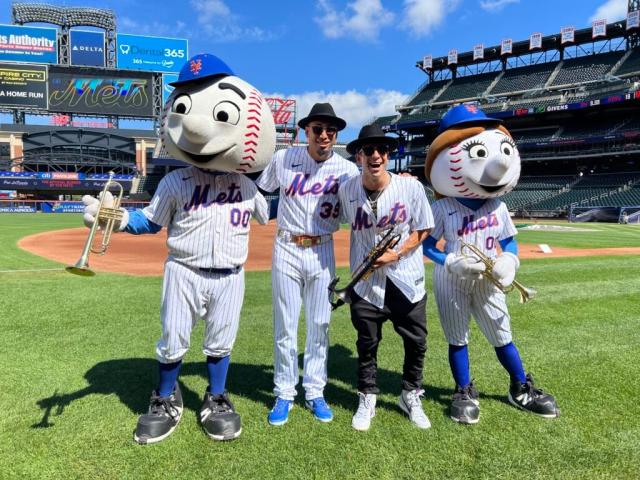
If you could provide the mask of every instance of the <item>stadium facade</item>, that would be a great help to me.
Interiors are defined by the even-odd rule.
[[[637,0],[631,0],[627,20],[611,23],[601,20],[586,29],[563,28],[558,34],[544,36],[534,33],[526,40],[506,39],[494,46],[476,45],[472,50],[459,53],[453,49],[445,56],[435,58],[429,55],[416,62],[416,66],[427,73],[428,79],[404,104],[396,107],[397,114],[375,120],[387,131],[398,134],[402,147],[396,159],[396,169],[408,170],[424,179],[423,168],[428,146],[435,137],[440,119],[449,108],[460,103],[473,103],[493,117],[501,119],[514,136],[522,157],[522,175],[518,188],[504,197],[511,211],[519,215],[570,217],[576,220],[594,219],[616,221],[623,218],[636,221],[640,210],[640,79],[639,14]]]

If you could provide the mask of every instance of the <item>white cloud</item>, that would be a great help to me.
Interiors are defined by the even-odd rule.
[[[332,39],[352,36],[361,41],[373,41],[377,40],[380,29],[391,24],[394,19],[394,14],[383,7],[380,0],[356,0],[346,5],[346,12],[337,11],[328,0],[319,0],[317,6],[321,12],[320,16],[314,18],[325,36]]]
[[[626,18],[627,13],[628,1],[626,0],[607,0],[604,4],[600,5],[595,12],[589,19],[589,23],[595,20],[603,19],[607,19],[608,22],[612,22],[621,19]]]
[[[346,121],[349,129],[357,134],[358,129],[378,117],[396,114],[395,106],[404,103],[409,95],[394,90],[372,89],[363,93],[353,90],[342,92],[333,92],[317,91],[286,95],[279,93],[263,95],[267,97],[285,98],[296,99],[297,119],[305,117],[315,103],[328,102],[333,106],[337,115]]]
[[[455,10],[460,2],[460,0],[404,0],[403,20],[401,24],[401,28],[409,30],[415,37],[422,37],[429,34],[444,21],[446,15]]]
[[[137,34],[157,36],[168,36],[173,37],[182,35],[185,36],[189,33],[186,29],[186,24],[183,22],[178,20],[173,24],[167,24],[156,21],[147,22],[149,21],[140,22],[129,17],[118,17],[118,26],[121,31],[125,32],[129,32]]]
[[[521,0],[481,0],[480,3],[481,8],[488,11],[495,12],[502,10],[505,7],[510,4],[519,3]]]
[[[190,4],[197,14],[197,18],[198,24],[204,34],[208,36],[207,40],[209,41],[222,43],[242,40],[265,41],[273,39],[276,35],[272,32],[268,31],[256,26],[250,27],[243,26],[241,17],[233,13],[223,0],[190,0]]]

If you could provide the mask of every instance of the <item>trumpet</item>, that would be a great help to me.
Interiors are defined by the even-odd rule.
[[[344,288],[340,289],[335,288],[339,280],[339,277],[334,278],[329,285],[330,301],[333,311],[346,303],[350,304],[354,287],[360,280],[368,278],[373,272],[375,261],[379,258],[389,249],[395,247],[401,238],[401,234],[396,232],[396,228],[389,228],[378,243],[370,250],[364,260],[352,274],[351,280]]]
[[[459,240],[462,246],[461,253],[465,248],[472,252],[486,267],[485,271],[481,273],[485,278],[491,282],[501,291],[506,294],[516,289],[520,295],[519,303],[523,304],[534,298],[538,294],[536,290],[526,287],[516,280],[514,280],[511,285],[504,287],[492,274],[493,268],[495,261],[490,258],[475,245],[467,243],[463,240]]]
[[[95,272],[89,268],[88,260],[90,252],[100,255],[105,254],[109,244],[116,222],[122,221],[123,213],[120,206],[124,191],[121,184],[113,180],[115,173],[111,171],[102,191],[97,211],[94,222],[90,230],[80,257],[78,261],[73,265],[66,266],[65,270],[70,273],[82,276],[94,276]],[[104,205],[106,194],[112,186],[119,189],[118,195],[114,198],[114,202],[112,206],[108,207]],[[100,221],[106,222],[102,230],[102,241],[96,246],[93,245],[95,236],[99,228]]]

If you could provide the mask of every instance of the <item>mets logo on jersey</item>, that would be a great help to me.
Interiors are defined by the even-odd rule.
[[[391,209],[388,215],[383,216],[375,225],[378,228],[382,228],[400,223],[406,222],[408,215],[407,210],[405,205],[399,202],[396,202]],[[369,215],[364,211],[362,207],[358,207],[356,211],[355,218],[351,226],[353,230],[371,229],[374,225],[374,222],[370,220]]]
[[[457,232],[459,236],[465,235],[479,230],[483,230],[489,227],[498,226],[499,222],[497,217],[495,213],[490,213],[489,215],[480,217],[477,221],[474,215],[469,215],[464,217],[462,226]]]
[[[285,191],[285,196],[290,196],[301,195],[299,196],[310,195],[337,194],[339,187],[339,177],[335,177],[334,175],[330,175],[320,182],[308,183],[308,180],[311,174],[297,173],[290,185]]]
[[[200,185],[196,185],[191,198],[190,201],[183,206],[184,211],[196,210],[200,207],[206,208],[214,204],[221,205],[242,202],[243,198],[239,186],[234,183],[231,183],[226,191],[221,192],[210,200],[209,201],[210,185],[205,185],[204,188]]]

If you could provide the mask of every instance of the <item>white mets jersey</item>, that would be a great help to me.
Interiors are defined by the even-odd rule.
[[[306,147],[293,147],[288,149],[277,151],[272,160],[257,180],[257,185],[264,190],[271,192],[280,188],[277,221],[278,227],[296,235],[311,235],[316,236],[334,233],[339,227],[339,214],[338,191],[340,184],[359,173],[357,166],[334,152],[330,158],[322,162],[316,162],[308,153]]]
[[[210,173],[192,166],[173,171],[162,179],[149,205],[142,210],[150,221],[168,228],[167,246],[169,250],[169,258],[189,266],[199,268],[232,268],[244,264],[248,251],[248,236],[250,228],[250,220],[253,215],[262,225],[268,221],[268,207],[265,199],[258,191],[254,183],[243,175],[235,173]]]
[[[372,209],[372,205],[362,184],[362,177],[358,176],[347,181],[340,189],[339,195],[342,214],[351,224],[351,236],[350,265],[352,273],[364,260],[370,251],[380,240],[388,228],[395,226],[401,237],[396,250],[402,246],[412,231],[430,229],[434,226],[434,219],[423,186],[413,178],[400,176],[390,173],[391,177],[390,182],[375,201],[376,215]],[[384,305],[385,285],[388,277],[412,303],[418,302],[425,295],[424,280],[424,267],[421,248],[417,248],[399,261],[375,270],[370,277],[357,283],[354,291],[362,298],[381,309]]]
[[[460,239],[477,247],[490,258],[495,258],[497,254],[497,248],[499,241],[517,234],[517,230],[512,221],[505,203],[496,198],[488,199],[479,209],[474,210],[465,206],[454,198],[447,197],[434,202],[433,207],[435,226],[430,235],[437,239],[444,238],[446,242],[445,253],[461,253]],[[465,249],[464,253],[471,254]]]

